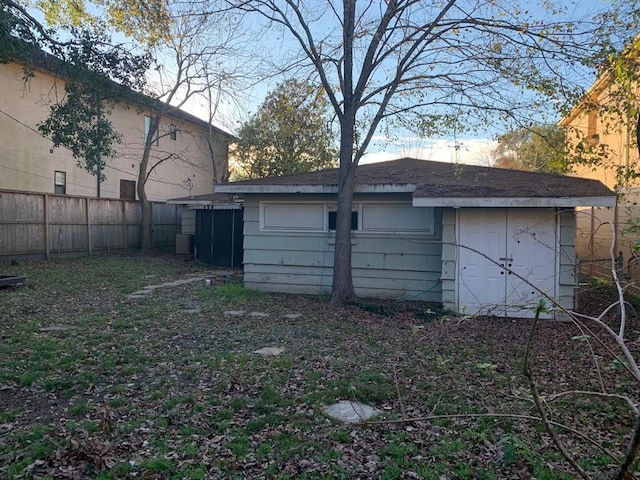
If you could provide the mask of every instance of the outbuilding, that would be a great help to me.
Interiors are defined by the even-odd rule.
[[[197,196],[178,198],[166,201],[170,204],[182,205],[181,220],[181,230],[176,237],[176,253],[190,255],[194,258],[211,265],[229,267],[238,267],[242,266],[243,252],[242,246],[243,240],[242,232],[243,224],[243,202],[241,197],[211,193]]]
[[[360,297],[436,302],[452,312],[515,317],[531,317],[541,298],[548,296],[564,308],[574,309],[577,278],[575,247],[577,207],[613,207],[616,201],[614,193],[598,181],[568,176],[403,158],[398,160],[358,166],[352,216],[352,259],[354,288]],[[264,291],[312,294],[323,294],[331,291],[335,238],[335,223],[338,168],[317,172],[220,184],[215,187],[217,193],[244,195],[244,283],[249,288]]]

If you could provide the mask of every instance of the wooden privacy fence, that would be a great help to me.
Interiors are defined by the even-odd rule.
[[[16,258],[37,258],[88,254],[116,250],[139,249],[141,241],[141,210],[139,202],[126,200],[65,196],[40,193],[17,192],[0,190],[0,260],[10,260]],[[181,213],[180,206],[161,203],[152,203],[152,247],[167,247],[175,245],[176,233],[180,233]]]

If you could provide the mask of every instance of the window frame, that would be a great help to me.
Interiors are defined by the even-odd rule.
[[[351,224],[351,232],[356,232],[361,231],[362,223],[361,203],[352,203]],[[326,231],[330,232],[335,233],[336,229],[331,227],[331,216],[335,213],[337,217],[337,205],[334,203],[327,203],[326,206]],[[354,221],[354,213],[355,214],[355,223]],[[356,227],[354,229],[354,222]],[[337,224],[337,218],[336,219]]]
[[[146,142],[148,137],[150,133],[151,123],[151,116],[147,115],[145,115],[144,120],[144,140],[146,144]],[[152,140],[152,145],[157,146],[159,146],[159,125],[155,128],[154,137]]]
[[[326,231],[326,209],[323,203],[313,202],[298,202],[294,203],[283,201],[285,202],[271,201],[261,201],[259,207],[259,217],[260,231],[265,232],[321,232]],[[270,207],[285,207],[289,208],[296,207],[322,207],[322,227],[292,227],[272,225],[272,226],[267,224],[267,215],[266,210]]]
[[[177,141],[177,127],[175,124],[171,123],[169,126],[169,139],[172,141]]]
[[[61,195],[66,195],[66,185],[67,187],[66,171],[54,170],[54,194]],[[58,179],[61,178],[61,181]]]
[[[592,109],[587,112],[587,138],[590,145],[594,146],[600,144],[600,137],[598,131],[598,113],[596,109]]]
[[[351,232],[356,234],[417,235],[433,235],[435,231],[435,207],[413,207],[411,203],[387,202],[355,202],[352,206],[352,227]],[[259,201],[259,231],[265,232],[331,233],[335,235],[335,228],[331,228],[332,224],[330,217],[338,210],[335,202],[303,202],[271,201]],[[375,206],[388,208],[399,207],[407,207],[426,214],[427,208],[430,216],[426,222],[426,228],[416,229],[401,229],[395,230],[380,228],[366,228],[365,216],[367,207],[377,207]],[[323,211],[323,222],[317,221],[315,226],[303,227],[280,225],[268,225],[266,212],[270,206],[276,206],[282,208],[309,207],[320,207]],[[316,211],[317,219],[319,220],[320,213]],[[284,217],[286,212],[280,212]]]
[[[120,179],[119,182],[119,199],[123,200],[134,201],[136,200],[136,180]],[[123,193],[125,190],[129,190],[133,192],[133,197],[123,196]],[[129,186],[125,189],[123,189],[123,185]]]
[[[435,232],[435,207],[415,207],[409,203],[365,202],[361,204],[361,210],[360,231],[364,233],[390,234],[415,235],[433,235]],[[428,224],[427,228],[406,229],[372,228],[367,228],[365,219],[367,208],[374,208],[377,207],[410,207],[412,212],[424,212],[428,211],[430,217],[427,222]]]

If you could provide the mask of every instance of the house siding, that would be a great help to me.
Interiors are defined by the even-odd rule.
[[[442,272],[441,276],[442,290],[442,299],[443,309],[449,311],[456,311],[456,286],[457,264],[457,249],[456,220],[456,210],[452,209],[444,209],[442,219],[442,226],[443,230],[442,237],[443,244],[442,251]]]
[[[576,249],[582,273],[611,278],[610,247],[614,241],[616,256],[621,252],[625,261],[625,274],[628,280],[637,283],[640,279],[640,268],[634,250],[634,244],[639,238],[638,232],[628,230],[629,223],[640,216],[639,196],[640,180],[634,177],[623,179],[618,177],[620,168],[633,167],[636,171],[640,157],[635,143],[636,117],[632,115],[614,115],[607,108],[594,111],[589,110],[590,103],[596,103],[601,107],[608,107],[616,103],[616,90],[621,88],[606,75],[597,79],[590,89],[584,102],[578,104],[572,112],[560,121],[560,125],[565,130],[567,147],[575,155],[584,156],[577,148],[582,140],[594,148],[595,152],[604,148],[604,161],[594,164],[590,162],[572,165],[572,175],[599,180],[610,188],[615,189],[618,195],[618,205],[614,208],[583,208],[578,211]],[[640,93],[640,84],[636,83],[630,87],[637,97]],[[615,231],[610,226],[615,224]]]
[[[97,178],[78,166],[78,160],[64,147],[54,147],[51,140],[40,135],[36,127],[48,117],[50,105],[56,95],[63,93],[64,81],[45,71],[35,70],[33,76],[25,81],[23,67],[16,63],[0,65],[0,81],[5,86],[0,93],[0,127],[5,141],[0,146],[0,189],[31,192],[54,193],[54,171],[64,172],[66,176],[66,196],[98,196]],[[219,179],[214,179],[213,164],[206,139],[210,133],[203,125],[165,115],[159,128],[159,145],[153,147],[149,165],[154,165],[162,158],[170,158],[151,170],[145,187],[149,201],[162,201],[172,198],[211,193],[213,181],[220,181],[227,161],[227,138],[215,137],[213,144]],[[144,112],[134,105],[116,104],[108,118],[121,136],[121,144],[115,144],[116,157],[108,159],[103,173],[106,177],[99,187],[99,196],[106,198],[120,198],[121,180],[137,182],[144,141]],[[173,123],[178,129],[176,140],[172,140],[166,135]]]
[[[247,195],[245,199],[244,226],[244,280],[247,287],[255,290],[292,293],[318,294],[329,293],[331,289],[334,248],[334,232],[281,232],[260,230],[260,201],[291,201],[291,197]],[[365,298],[382,298],[407,299],[440,302],[441,297],[440,276],[442,249],[442,209],[434,209],[434,230],[432,234],[400,234],[357,231],[352,234],[352,258],[354,287],[358,296]],[[355,196],[354,203],[374,202],[378,204],[388,201],[392,203],[398,202],[399,196]],[[303,201],[326,202],[335,201],[335,197],[323,196],[305,197]],[[410,196],[403,196],[402,200],[410,204]]]
[[[576,271],[576,253],[575,249],[576,233],[576,214],[574,209],[563,210],[558,213],[559,219],[559,245],[560,249],[559,262],[559,280],[557,297],[556,299],[560,307],[569,310],[575,309],[575,292],[577,284]],[[561,314],[556,317],[563,320],[564,316]]]
[[[188,207],[182,207],[182,216],[181,233],[187,235],[195,235],[196,231],[196,210],[189,209]]]

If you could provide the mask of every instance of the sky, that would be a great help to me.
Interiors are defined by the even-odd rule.
[[[365,155],[360,162],[364,164],[404,157],[412,157],[447,162],[453,162],[483,165],[491,165],[491,152],[498,145],[495,140],[496,130],[487,126],[486,133],[474,136],[417,138],[414,134],[394,132],[393,141],[381,135],[374,137]],[[231,104],[223,105],[217,124],[233,133],[241,123],[247,119],[249,112],[255,112],[267,93],[278,82],[273,80],[268,83],[257,84],[252,91],[247,93],[239,108]],[[296,44],[289,44],[282,35],[275,34],[270,38],[263,40],[262,48],[275,56],[286,53],[289,48],[297,48]],[[594,8],[600,8],[611,1],[607,0],[558,0],[558,3],[567,4],[579,14]],[[203,99],[195,98],[187,103],[183,109],[203,119],[208,118],[208,110],[203,104]]]
[[[491,165],[491,151],[497,147],[497,142],[490,136],[483,137],[437,138],[420,138],[410,134],[391,139],[381,135],[374,136],[367,152],[359,163],[364,164],[386,161],[406,157],[410,157],[419,159],[489,166]],[[240,115],[234,108],[224,109],[217,121],[219,126],[232,133],[242,121],[240,117],[249,117],[245,115]],[[202,100],[196,98],[189,102],[183,109],[203,119],[207,119],[207,110]],[[255,97],[245,102],[245,108],[249,111],[255,112],[264,99],[264,95],[268,92],[268,88],[261,87],[254,93]]]
[[[401,133],[395,132],[392,140],[379,134],[374,138],[361,162],[363,164],[389,160],[408,156],[423,159],[481,165],[492,165],[491,152],[497,147],[496,135],[504,132],[495,126],[487,125],[484,132],[474,136],[417,138],[413,133]],[[566,5],[569,12],[578,17],[584,16],[585,12],[597,11],[614,0],[556,0],[557,5]],[[286,54],[288,48],[298,48],[295,43],[289,44],[282,35],[275,32],[272,38],[268,38],[262,47],[276,57],[281,54]],[[276,84],[272,81],[270,88],[263,85],[257,85],[254,91],[249,94],[252,99],[244,104],[246,112],[255,112],[267,93]],[[249,116],[242,118],[232,112],[225,112],[227,118],[235,119],[232,124],[222,122],[223,126],[231,131]],[[535,2],[527,3],[521,2],[522,8],[531,8]],[[192,113],[199,115],[197,107],[190,106]],[[550,121],[560,121],[559,117]],[[595,77],[587,80],[589,84]]]
[[[452,138],[420,138],[408,136],[399,138],[402,143],[390,143],[387,138],[379,136],[374,138],[374,142],[360,163],[365,164],[396,159],[404,157],[410,157],[419,159],[487,166],[491,166],[491,151],[497,147],[497,142],[490,138],[460,138],[456,140]]]

